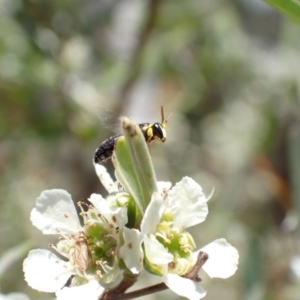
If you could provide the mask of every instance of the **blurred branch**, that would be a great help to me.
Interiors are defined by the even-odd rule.
[[[292,206],[291,195],[291,189],[289,184],[285,178],[280,173],[273,164],[268,157],[262,154],[257,154],[254,159],[254,163],[253,166],[255,170],[257,178],[259,178],[261,182],[269,193],[273,197],[275,201],[277,201],[285,213],[286,213],[290,210]]]
[[[168,288],[165,283],[161,283],[142,289],[132,292],[124,294],[109,295],[108,297],[102,297],[101,300],[111,300],[109,299],[118,300],[128,300],[138,298],[144,296],[162,291],[168,289]]]
[[[141,69],[141,62],[144,50],[152,32],[155,25],[161,0],[149,0],[149,2],[147,10],[148,14],[145,18],[145,22],[142,27],[136,47],[133,52],[130,60],[128,66],[128,75],[121,89],[119,98],[121,105],[119,106],[125,106],[128,99],[128,95],[137,78],[140,73]]]
[[[168,287],[165,283],[161,283],[157,284],[138,290],[124,294],[124,292],[136,282],[137,276],[133,274],[129,275],[131,273],[127,272],[128,277],[123,280],[120,285],[113,289],[106,291],[99,300],[126,300],[138,298],[144,296],[162,291],[168,289]],[[198,254],[196,263],[192,269],[184,275],[182,277],[189,279],[196,282],[202,281],[198,274],[200,270],[205,263],[209,257],[207,253],[200,251]]]

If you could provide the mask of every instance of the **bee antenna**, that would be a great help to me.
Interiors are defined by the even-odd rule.
[[[166,124],[170,118],[172,114],[172,111],[168,116],[164,122]]]
[[[164,110],[162,105],[161,108],[162,123],[160,123],[165,125],[168,121],[170,118],[172,114],[171,112],[165,120],[164,117]]]
[[[163,125],[164,121],[164,110],[162,105],[161,107],[161,112],[162,122],[161,122]]]

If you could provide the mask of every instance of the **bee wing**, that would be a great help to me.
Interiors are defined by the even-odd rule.
[[[105,109],[103,110],[101,110],[98,114],[98,118],[100,122],[101,127],[106,129],[116,134],[120,133],[121,131],[120,118],[112,111]]]

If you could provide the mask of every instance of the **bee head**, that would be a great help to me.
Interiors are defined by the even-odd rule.
[[[166,132],[164,127],[161,123],[157,122],[153,124],[152,129],[154,140],[160,140],[158,141],[165,142],[166,140]]]
[[[164,114],[163,107],[161,107],[161,111],[162,121],[161,123],[157,122],[152,124],[148,123],[139,124],[140,127],[142,131],[143,132],[147,143],[150,144],[155,141],[159,141],[164,142],[166,141],[166,132],[165,128],[169,118],[170,118],[171,114],[165,119],[164,118]]]

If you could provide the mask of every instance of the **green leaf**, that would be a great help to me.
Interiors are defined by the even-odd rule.
[[[116,142],[115,149],[112,157],[112,161],[115,167],[116,171],[117,178],[123,185],[127,191],[133,198],[137,204],[137,199],[142,198],[142,192],[138,184],[138,180],[133,162],[130,155],[129,150],[124,137],[120,137]],[[139,204],[138,206],[141,211],[142,208]]]
[[[153,264],[148,260],[146,256],[144,258],[144,266],[145,270],[152,274],[160,276],[162,276],[164,272],[163,273],[163,269],[162,266]]]
[[[135,226],[135,224],[138,213],[135,201],[134,200],[131,196],[128,202],[127,208],[128,222],[126,225],[127,228],[134,228]]]
[[[273,6],[280,11],[288,16],[293,20],[297,22],[300,22],[300,1],[298,0],[265,0],[265,1]]]
[[[138,125],[126,118],[122,118],[122,124],[124,137],[121,137],[117,140],[112,158],[112,161],[116,170],[118,178],[134,199],[142,214],[143,214],[152,197],[153,192],[157,191],[156,178],[147,145],[143,134]]]

